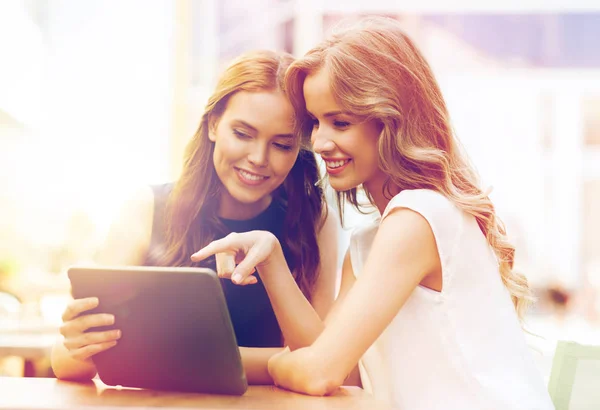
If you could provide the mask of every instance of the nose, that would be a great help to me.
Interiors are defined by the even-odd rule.
[[[333,151],[335,148],[335,144],[332,139],[328,137],[326,132],[321,128],[319,128],[314,130],[311,136],[311,142],[315,153],[320,154]]]
[[[267,167],[268,163],[268,148],[266,144],[257,143],[252,146],[250,151],[248,155],[248,161],[255,166],[259,168]]]

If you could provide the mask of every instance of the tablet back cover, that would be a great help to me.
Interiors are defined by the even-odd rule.
[[[105,384],[154,389],[240,395],[246,391],[247,384],[234,332],[221,286],[214,271],[200,268],[81,268],[73,267],[68,271],[74,298],[99,297],[99,306],[91,312],[108,313],[115,315],[115,324],[109,327],[95,328],[89,330],[120,329],[123,333],[116,346],[92,357],[100,378]]]

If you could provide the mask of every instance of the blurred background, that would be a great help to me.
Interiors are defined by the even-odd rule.
[[[376,14],[398,18],[429,60],[442,87],[456,131],[476,165],[486,185],[493,187],[492,197],[517,247],[517,266],[527,274],[539,299],[526,320],[534,346],[547,359],[552,343],[561,338],[600,345],[600,46],[600,4],[596,1],[557,1],[513,0],[496,1],[302,0],[0,0],[0,375],[49,375],[48,352],[70,291],[65,272],[69,265],[89,261],[106,233],[115,211],[135,186],[174,180],[181,169],[183,148],[197,127],[206,100],[222,67],[243,51],[259,48],[282,49],[299,56],[316,44],[338,20]],[[341,231],[340,255],[344,253],[352,227],[373,216],[346,210],[347,227]]]

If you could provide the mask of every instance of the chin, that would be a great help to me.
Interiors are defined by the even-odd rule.
[[[233,195],[234,199],[241,204],[248,205],[253,205],[259,203],[264,197],[265,196],[260,196],[240,195]]]
[[[334,190],[339,192],[348,191],[358,186],[359,185],[352,182],[353,181],[343,180],[337,180],[330,177],[329,178],[329,184]]]

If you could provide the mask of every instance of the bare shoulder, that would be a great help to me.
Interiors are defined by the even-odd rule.
[[[409,241],[411,242],[424,241],[426,242],[435,241],[431,226],[428,220],[422,213],[410,208],[399,207],[392,209],[380,223],[375,236],[381,240],[389,241],[390,244]]]
[[[152,224],[154,213],[154,194],[151,186],[137,187],[131,190],[131,194],[123,200],[119,210],[112,225],[112,228],[127,229],[132,229],[138,233],[147,231],[150,232],[152,228]]]
[[[321,218],[319,233],[327,233],[331,234],[333,232],[337,232],[340,225],[340,221],[336,211],[329,205],[323,206],[323,212]]]
[[[418,189],[414,190],[404,190],[392,198],[382,216],[383,222],[392,213],[399,209],[406,208],[421,214],[435,230],[444,230],[452,232],[459,230],[464,220],[464,212],[451,200],[439,192],[427,189]]]
[[[441,290],[441,262],[435,235],[428,219],[421,213],[409,208],[394,208],[381,223],[375,239],[372,255],[382,261],[387,261],[390,266],[399,266],[414,272],[414,277],[431,283],[430,287],[436,290]]]
[[[124,199],[111,225],[103,245],[96,256],[97,262],[103,264],[137,265],[142,263],[145,258],[151,237],[154,213],[154,195],[150,186],[144,186],[132,190],[130,195]]]
[[[134,189],[129,197],[124,201],[123,208],[123,212],[139,214],[145,218],[151,217],[153,216],[154,200],[154,194],[150,186],[142,186]]]

